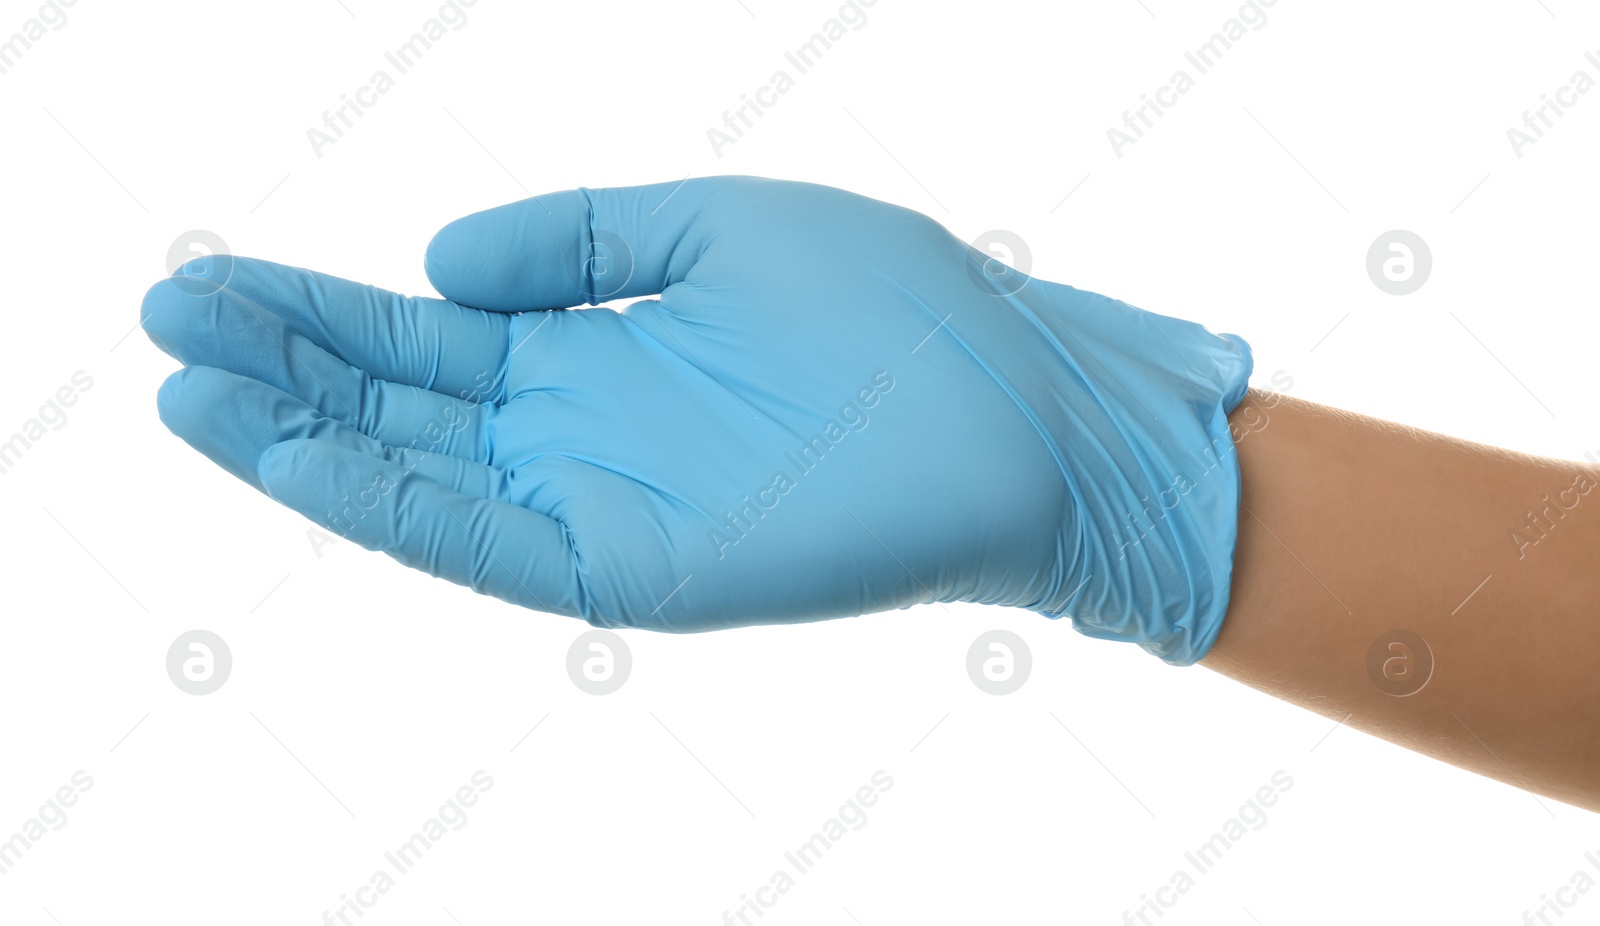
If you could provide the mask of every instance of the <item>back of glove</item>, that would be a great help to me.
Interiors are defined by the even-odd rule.
[[[197,294],[169,281],[146,297],[146,328],[190,367],[162,389],[163,417],[175,431],[223,465],[321,523],[403,562],[527,607],[582,616],[594,624],[682,631],[852,615],[934,601],[971,601],[1031,608],[1095,636],[1132,640],[1175,665],[1197,662],[1213,642],[1227,607],[1240,481],[1225,417],[1244,393],[1251,360],[1242,340],[1003,268],[920,214],[824,186],[728,176],[653,186],[554,193],[471,216],[446,226],[428,249],[427,273],[448,302],[403,297],[267,262],[235,259],[225,287]],[[651,295],[619,312],[564,307]]]

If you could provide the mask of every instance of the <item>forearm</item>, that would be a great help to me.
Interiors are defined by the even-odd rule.
[[[1254,390],[1231,417],[1243,475],[1243,500],[1230,608],[1219,639],[1202,664],[1263,691],[1443,761],[1573,804],[1600,811],[1600,496],[1600,469],[1509,452]],[[1368,666],[1374,642],[1399,629],[1424,639],[1434,662],[1427,684],[1407,696],[1396,696],[1418,682],[1374,680]],[[1406,669],[1405,650],[1393,650],[1392,670]]]

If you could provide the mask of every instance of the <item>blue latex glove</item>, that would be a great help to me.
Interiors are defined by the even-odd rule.
[[[683,631],[817,619],[956,600],[1031,608],[1097,637],[1128,639],[1175,665],[1198,661],[1214,642],[1227,606],[1239,502],[1239,474],[1225,416],[1241,400],[1252,363],[1243,340],[1011,270],[918,213],[824,186],[727,176],[645,187],[557,192],[474,215],[446,226],[428,247],[426,272],[445,300],[401,296],[312,272],[244,258],[201,258],[149,291],[142,313],[151,338],[185,364],[159,391],[160,416],[175,433],[231,472],[323,526],[419,569],[528,608],[583,617],[592,624]],[[658,293],[623,310],[542,311]]]

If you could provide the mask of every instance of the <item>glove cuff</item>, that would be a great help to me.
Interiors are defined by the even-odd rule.
[[[1216,335],[1197,324],[1141,310],[1116,300],[1065,286],[1031,280],[1018,293],[996,297],[995,311],[981,323],[953,331],[977,357],[1007,358],[989,370],[1041,432],[1070,489],[1050,580],[1028,607],[1051,618],[1067,617],[1086,636],[1132,641],[1172,665],[1190,665],[1204,657],[1216,639],[1228,606],[1240,504],[1241,475],[1227,416],[1244,397],[1253,363],[1248,343],[1235,335]]]

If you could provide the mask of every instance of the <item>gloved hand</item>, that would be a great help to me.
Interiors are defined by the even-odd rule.
[[[827,187],[743,177],[717,177],[651,186],[553,193],[470,216],[443,228],[427,250],[427,275],[447,300],[407,297],[300,269],[240,258],[200,258],[149,291],[142,312],[151,338],[186,365],[160,388],[160,417],[174,432],[229,471],[327,528],[424,571],[529,608],[582,617],[596,625],[687,631],[816,619],[956,600],[1023,607],[1071,620],[1088,635],[1131,640],[1175,665],[1198,661],[1214,641],[1227,605],[1239,502],[1239,474],[1225,416],[1242,398],[1251,364],[1244,341],[1012,270],[918,213]],[[657,294],[620,311],[566,307]]]

